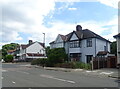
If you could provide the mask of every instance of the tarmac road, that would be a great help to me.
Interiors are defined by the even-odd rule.
[[[32,68],[27,67],[28,64],[24,63],[17,63],[11,64],[13,63],[8,64],[4,64],[6,63],[2,64],[2,78],[1,76],[2,82],[2,87],[118,87],[118,83],[116,81],[118,80],[114,79],[105,77],[99,77],[92,75],[85,75],[84,73],[68,72],[56,71],[50,70],[46,70],[42,68],[36,68],[30,67]]]

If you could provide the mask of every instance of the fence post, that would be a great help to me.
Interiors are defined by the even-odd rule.
[[[93,60],[93,56],[92,58],[92,63],[91,61],[92,67],[92,71],[94,69]]]
[[[98,58],[98,70],[99,68],[99,56]]]

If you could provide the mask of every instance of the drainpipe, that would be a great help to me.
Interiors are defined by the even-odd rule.
[[[96,37],[95,39],[95,57],[96,55]]]

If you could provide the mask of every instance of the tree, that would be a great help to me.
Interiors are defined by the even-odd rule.
[[[111,52],[111,53],[116,55],[117,57],[117,42],[115,41],[113,42],[112,42],[110,46]]]
[[[55,49],[50,49],[48,53],[49,53],[48,58],[49,59],[49,63],[52,63],[53,65],[58,63],[62,63],[67,60],[67,54],[65,53],[65,49],[63,48],[53,48]]]
[[[50,49],[50,46],[47,46],[45,49],[47,58],[50,53],[49,54]]]
[[[2,50],[0,50],[0,62],[2,59]]]
[[[20,44],[12,43],[11,44],[7,44],[2,46],[2,54],[3,60],[7,54],[7,51],[10,50],[15,50],[19,45]]]
[[[12,62],[13,60],[13,55],[6,55],[4,59],[5,62]]]

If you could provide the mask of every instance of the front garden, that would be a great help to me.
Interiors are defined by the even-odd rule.
[[[68,58],[66,57],[68,57],[66,53],[65,54],[65,49],[63,48],[57,48],[53,49],[49,49],[48,53],[47,51],[47,57],[49,58],[45,58],[37,59],[32,60],[31,65],[37,65],[45,67],[55,67],[66,68],[70,68],[74,69],[78,68],[83,69],[91,69],[91,65],[89,64],[88,64],[81,62],[72,62],[68,61]]]

